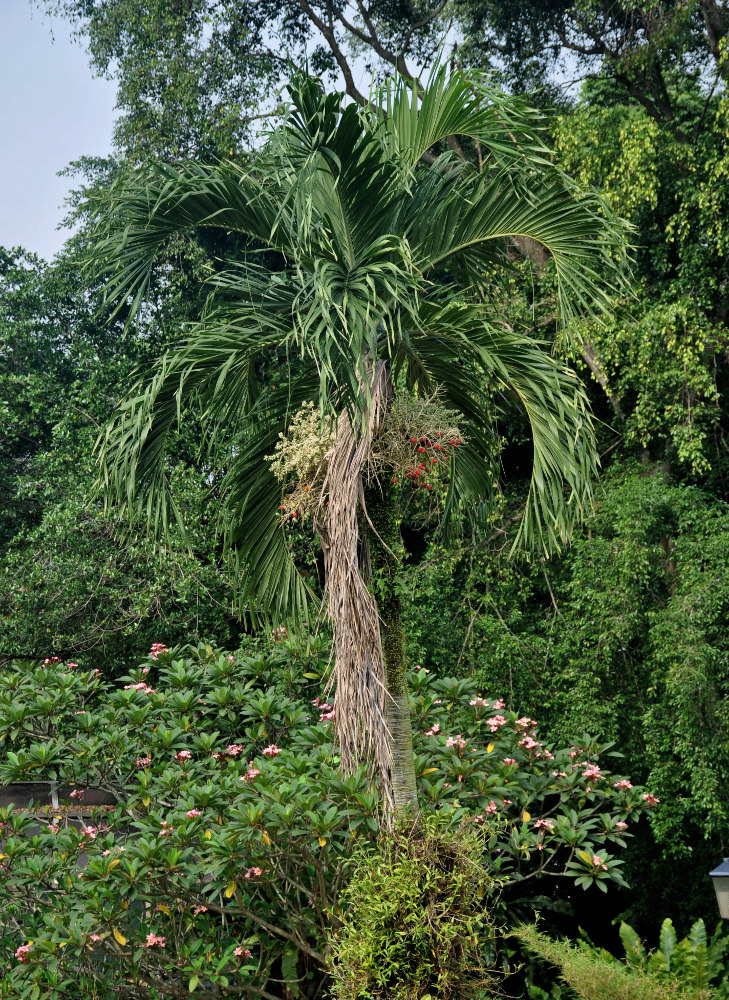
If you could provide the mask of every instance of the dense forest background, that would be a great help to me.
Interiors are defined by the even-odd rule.
[[[261,115],[274,115],[291,61],[342,83],[352,100],[365,101],[357,76],[426,72],[439,50],[467,69],[484,71],[504,89],[531,94],[560,167],[601,194],[633,226],[633,296],[617,302],[610,326],[581,330],[580,349],[570,360],[587,386],[599,424],[603,468],[593,511],[563,555],[548,562],[510,557],[510,545],[530,471],[530,450],[523,420],[507,396],[495,396],[504,484],[487,532],[446,547],[436,531],[407,527],[406,597],[410,659],[445,674],[474,676],[485,692],[538,719],[543,734],[554,739],[585,730],[615,743],[625,771],[651,787],[663,805],[628,848],[627,890],[600,903],[604,934],[620,912],[651,937],[665,915],[684,933],[694,917],[715,918],[708,872],[729,847],[729,690],[729,410],[729,180],[727,14],[714,0],[630,5],[592,0],[444,0],[435,7],[408,0],[375,0],[345,8],[299,0],[241,4],[226,0],[45,0],[72,22],[96,70],[118,81],[118,112],[114,157],[72,164],[79,186],[67,209],[76,232],[54,262],[43,262],[21,248],[0,248],[0,659],[72,656],[117,677],[156,640],[171,645],[206,638],[233,649],[253,626],[237,595],[218,535],[216,482],[198,454],[199,425],[185,424],[169,472],[190,538],[161,548],[142,533],[121,532],[93,493],[95,439],[133,378],[183,334],[206,300],[206,279],[246,246],[208,229],[172,243],[155,273],[151,300],[140,322],[127,328],[123,309],[112,316],[83,262],[96,218],[115,181],[146,159],[245,159],[254,147]],[[504,295],[503,321],[561,350],[555,339],[553,273],[541,247],[523,242],[510,248],[513,267]],[[317,586],[318,551],[303,530],[296,551]],[[478,162],[480,153],[452,138],[453,151]]]

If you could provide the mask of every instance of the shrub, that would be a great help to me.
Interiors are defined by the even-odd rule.
[[[560,969],[562,979],[580,996],[589,1000],[668,1000],[679,995],[686,998],[713,996],[714,1000],[722,1000],[729,995],[729,977],[725,957],[729,948],[729,939],[720,923],[712,937],[708,938],[703,920],[697,920],[686,937],[678,940],[672,921],[666,917],[661,926],[658,948],[647,950],[637,933],[625,921],[619,926],[624,952],[623,960],[582,940],[574,947],[563,941],[553,941],[532,927],[520,927],[515,934],[531,951]]]
[[[698,1000],[707,993],[686,991],[676,980],[658,978],[645,972],[629,968],[612,958],[573,946],[569,942],[552,940],[536,931],[533,925],[520,928],[515,934],[521,942],[543,959],[559,968],[561,977],[576,995],[586,1000],[680,1000],[686,1000],[688,993]]]
[[[380,855],[363,854],[341,899],[347,914],[334,945],[334,995],[341,1000],[468,1000],[485,996],[484,988],[495,980],[485,972],[483,961],[484,943],[495,935],[485,909],[494,885],[483,865],[483,842],[472,833],[441,830],[431,821],[423,827],[385,837]]]
[[[666,918],[662,923],[659,938],[659,945],[655,950],[647,951],[637,933],[625,922],[621,923],[620,934],[625,954],[625,962],[632,968],[648,972],[661,978],[673,978],[690,990],[704,990],[712,986],[714,995],[729,996],[729,970],[726,963],[726,955],[729,950],[729,936],[724,935],[722,923],[718,925],[713,936],[708,939],[704,922],[701,918],[695,922],[685,938],[678,940],[671,918]]]
[[[286,639],[260,653],[231,655],[203,646],[170,651],[157,644],[142,665],[113,688],[97,673],[72,664],[17,665],[0,675],[0,737],[8,749],[0,761],[0,783],[45,779],[76,788],[75,798],[42,822],[26,811],[6,809],[0,816],[4,837],[0,899],[6,918],[0,953],[8,970],[0,996],[19,998],[164,998],[193,993],[200,997],[279,995],[284,982],[295,996],[317,995],[327,974],[331,937],[339,923],[339,896],[346,883],[353,846],[378,839],[378,795],[363,767],[343,776],[334,740],[334,709],[318,696],[329,655],[322,642],[306,648]],[[512,886],[546,873],[570,877],[583,885],[620,882],[620,863],[610,851],[631,832],[625,828],[653,799],[604,767],[606,749],[585,737],[571,749],[552,750],[537,739],[535,723],[478,694],[472,681],[435,678],[420,669],[410,676],[421,803],[424,817],[437,814],[443,829],[478,828],[490,877]],[[80,817],[85,786],[114,792],[120,805]]]

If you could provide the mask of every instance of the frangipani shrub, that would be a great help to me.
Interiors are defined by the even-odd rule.
[[[58,662],[10,667],[0,678],[0,783],[45,779],[73,789],[66,804],[45,818],[9,808],[2,812],[0,902],[5,917],[0,949],[6,973],[0,996],[18,998],[129,998],[261,996],[315,996],[327,974],[330,940],[342,921],[340,899],[353,847],[377,846],[379,797],[364,768],[342,775],[333,736],[334,705],[321,699],[328,651],[316,640],[306,649],[279,635],[269,651],[232,655],[204,646],[170,651],[158,643],[141,666],[112,689],[97,673]],[[606,768],[605,749],[585,737],[566,749],[549,748],[539,740],[534,722],[509,711],[500,699],[482,697],[469,680],[439,679],[417,668],[410,677],[420,799],[423,814],[438,814],[440,828],[475,826],[483,837],[485,870],[500,885],[536,879],[542,874],[562,875],[583,885],[620,882],[620,863],[612,853],[653,798]],[[106,789],[118,798],[118,806],[82,814],[85,787]]]

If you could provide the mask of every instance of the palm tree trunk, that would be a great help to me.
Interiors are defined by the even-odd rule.
[[[389,824],[398,814],[404,819],[417,813],[412,733],[409,712],[402,610],[397,585],[401,549],[400,530],[399,487],[384,473],[379,480],[368,476],[372,442],[379,432],[394,392],[388,363],[380,360],[373,367],[368,425],[364,433],[355,432],[347,413],[342,414],[321,494],[329,498],[326,506],[321,503],[314,520],[323,550],[329,615],[332,622],[335,657],[337,735],[344,772],[351,771],[364,757],[371,758],[380,777],[384,813]]]
[[[408,698],[404,629],[401,600],[397,588],[397,577],[401,554],[399,486],[391,482],[388,474],[382,474],[379,480],[372,480],[364,489],[366,531],[363,532],[369,544],[372,571],[371,586],[377,605],[381,626],[382,646],[387,694],[387,722],[390,735],[391,762],[390,773],[396,819],[414,818],[418,810],[413,751],[413,740]]]

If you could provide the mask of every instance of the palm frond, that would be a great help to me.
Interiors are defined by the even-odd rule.
[[[616,296],[624,292],[626,268],[626,228],[592,192],[579,192],[568,178],[553,170],[543,175],[521,175],[511,170],[499,170],[468,185],[456,185],[447,177],[427,177],[415,191],[406,226],[415,261],[424,274],[467,256],[472,269],[479,265],[483,274],[490,274],[507,238],[524,237],[535,240],[548,250],[556,269],[559,318],[566,337],[574,334],[579,318],[598,319],[609,315]]]
[[[421,91],[398,79],[383,87],[380,108],[342,107],[341,95],[323,95],[315,82],[300,77],[292,83],[292,113],[264,150],[243,167],[186,165],[137,172],[114,189],[95,251],[96,267],[108,275],[107,296],[138,309],[148,292],[154,264],[170,236],[202,225],[242,232],[281,253],[281,266],[273,273],[252,253],[212,277],[210,306],[187,340],[161,361],[150,383],[133,392],[100,441],[101,481],[108,495],[164,532],[177,512],[167,486],[166,450],[171,430],[194,400],[202,407],[212,461],[223,469],[226,534],[246,573],[244,593],[263,614],[305,613],[307,590],[295,567],[279,513],[281,489],[265,460],[291,415],[305,398],[364,427],[370,403],[368,374],[381,358],[389,358],[411,388],[425,392],[441,386],[446,403],[462,412],[468,440],[454,462],[448,513],[488,500],[497,478],[496,448],[489,420],[489,384],[512,393],[528,417],[534,441],[532,482],[518,543],[553,552],[568,536],[571,525],[587,504],[596,463],[593,430],[585,398],[575,377],[536,344],[490,322],[481,289],[445,287],[436,283],[436,273],[461,261],[486,279],[494,272],[508,237],[529,237],[547,248],[555,264],[560,316],[568,332],[581,316],[606,312],[621,283],[626,231],[594,194],[583,192],[550,165],[539,114],[474,78],[439,67]],[[275,391],[257,392],[257,359],[278,351],[294,355],[303,374]],[[427,169],[420,158],[452,134],[477,138],[487,157],[483,174],[444,153]]]
[[[493,396],[510,392],[529,420],[533,444],[531,486],[515,544],[549,554],[566,541],[573,523],[589,504],[597,460],[593,427],[584,392],[575,376],[537,344],[496,323],[486,294],[509,237],[531,237],[549,250],[556,270],[559,311],[565,330],[572,333],[580,317],[604,313],[621,285],[625,230],[594,194],[581,192],[552,166],[542,140],[543,122],[525,103],[497,92],[480,79],[439,67],[423,89],[398,79],[385,85],[368,108],[344,107],[342,95],[323,95],[317,82],[298,76],[291,86],[292,107],[284,124],[244,166],[160,166],[136,172],[115,187],[99,230],[93,265],[107,277],[107,296],[137,314],[149,292],[154,266],[170,237],[203,225],[244,233],[259,245],[277,251],[275,269],[253,251],[211,273],[209,305],[184,342],[159,362],[150,381],[136,388],[99,440],[100,482],[108,499],[165,534],[173,517],[183,523],[167,483],[171,433],[186,409],[198,407],[208,465],[221,485],[216,499],[227,548],[243,577],[239,595],[255,618],[268,621],[306,617],[311,593],[294,559],[291,535],[280,513],[283,489],[266,459],[304,401],[313,400],[337,420],[337,439],[328,456],[329,506],[314,521],[324,551],[330,616],[334,624],[338,679],[337,725],[344,762],[370,748],[387,789],[388,756],[381,650],[376,603],[360,573],[357,545],[361,474],[378,420],[390,399],[389,367],[415,393],[429,394],[437,385],[446,404],[462,414],[465,444],[453,456],[444,531],[464,517],[487,511],[499,474]],[[444,152],[428,167],[422,157],[453,134],[478,140],[484,155],[484,173]],[[264,376],[284,358],[291,366],[283,377]],[[453,285],[441,284],[446,268]]]
[[[454,406],[468,406],[470,395],[473,402],[469,418],[474,424],[479,418],[479,397],[472,395],[483,378],[512,394],[529,420],[533,445],[533,456],[530,489],[515,545],[549,554],[557,551],[569,538],[572,526],[589,506],[598,462],[593,424],[585,392],[575,374],[529,339],[489,323],[482,307],[452,299],[444,304],[423,303],[416,319],[420,333],[412,333],[412,349],[428,372],[446,378],[450,364],[462,370],[454,378],[460,393],[444,396]],[[493,441],[488,440],[483,427],[474,444],[455,457],[454,492],[467,500],[486,496],[494,480]],[[471,379],[471,394],[464,391]]]
[[[383,140],[389,155],[410,172],[426,152],[453,135],[467,136],[478,140],[487,155],[541,165],[548,163],[549,151],[542,138],[546,130],[542,115],[521,99],[508,96],[488,84],[481,75],[474,73],[468,78],[461,70],[450,72],[445,65],[436,65],[423,89],[400,77],[387,81],[377,94],[375,103],[381,110],[374,116],[383,133]]]
[[[444,404],[460,413],[463,418],[464,443],[454,457],[447,509],[448,517],[453,516],[455,503],[468,505],[493,499],[494,485],[499,480],[498,445],[489,413],[489,403],[485,392],[487,385],[482,374],[459,342],[441,335],[438,327],[424,327],[404,335],[397,346],[397,352],[393,359],[393,370],[396,379],[403,376],[409,389],[424,396],[437,389]]]
[[[252,169],[243,169],[231,164],[212,166],[189,163],[180,166],[160,164],[122,176],[111,190],[104,214],[98,228],[89,267],[107,279],[105,293],[108,301],[118,301],[117,311],[131,296],[130,318],[135,315],[148,294],[153,266],[164,246],[172,236],[203,225],[244,233],[276,246],[272,231],[277,212],[275,194],[266,187]]]
[[[317,386],[316,373],[310,373],[293,384],[281,387],[277,392],[267,392],[250,415],[236,453],[232,456],[223,481],[227,547],[234,554],[239,571],[240,598],[255,618],[275,624],[284,619],[302,621],[308,618],[312,592],[296,565],[291,541],[281,515],[282,487],[272,472],[266,456],[272,454],[280,432],[285,432],[293,415],[306,400],[315,397]]]

